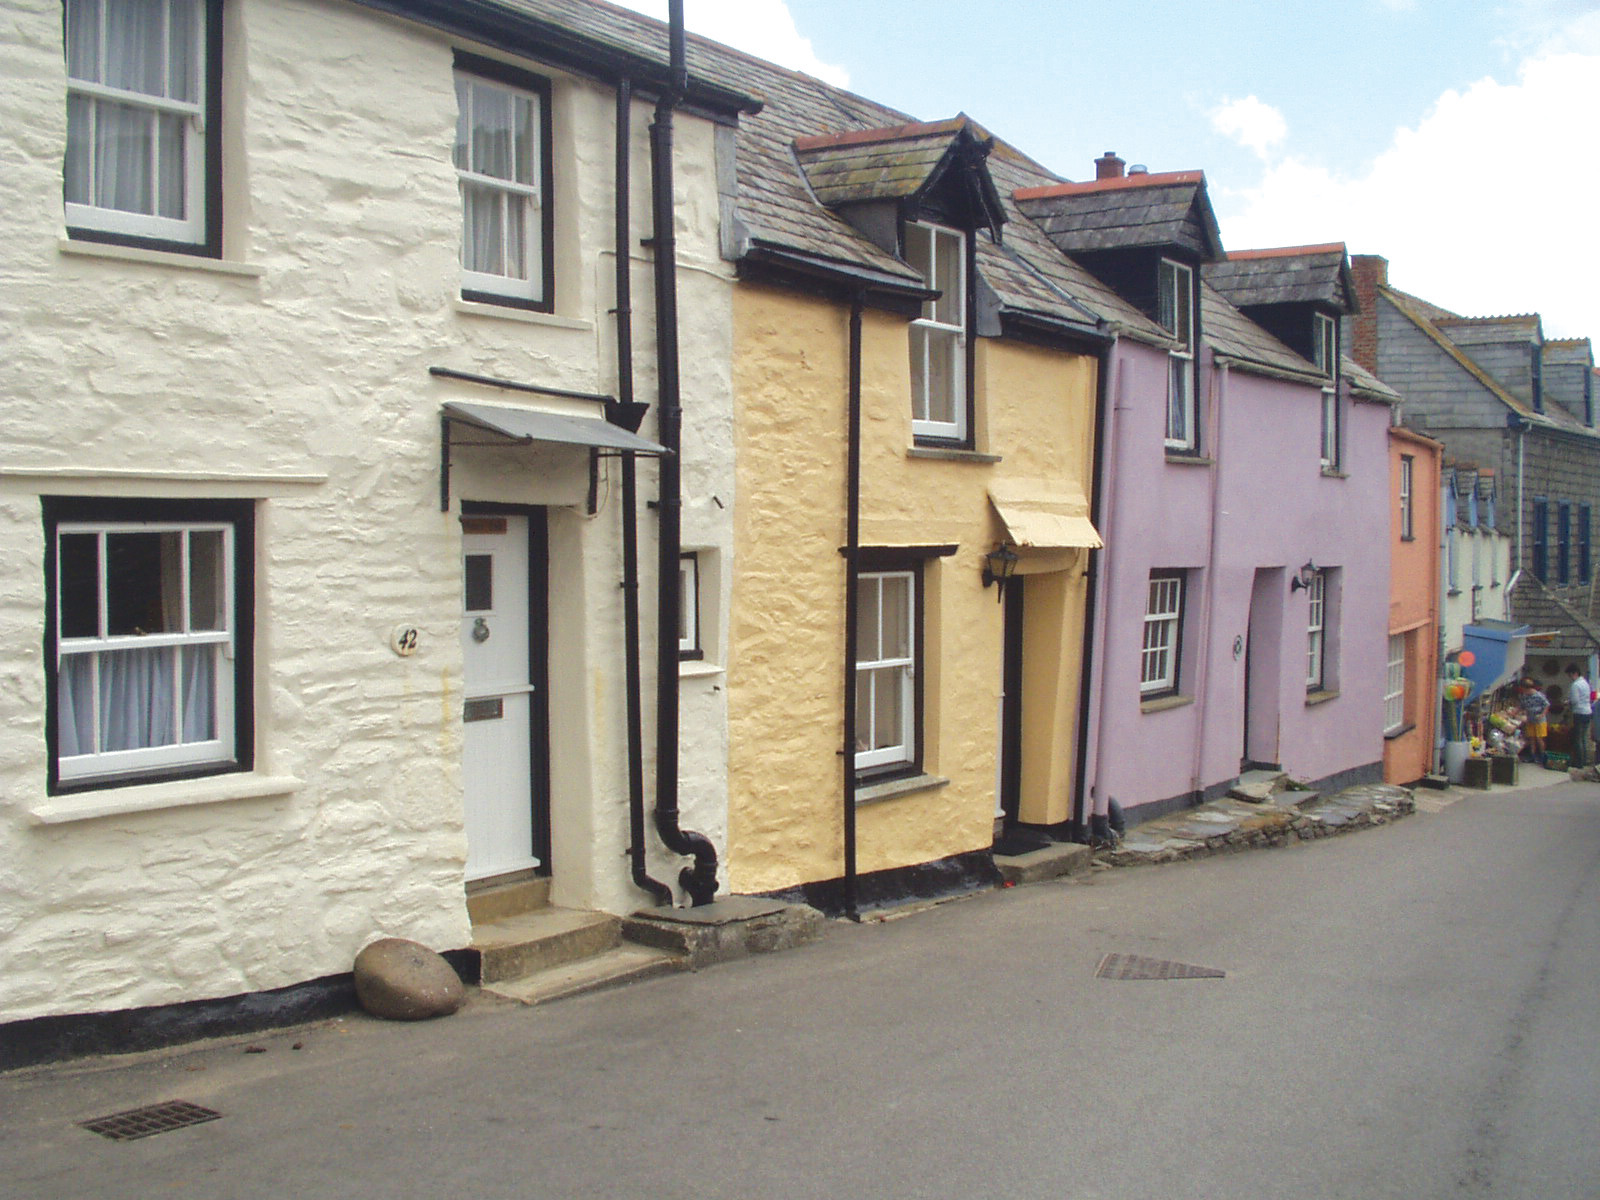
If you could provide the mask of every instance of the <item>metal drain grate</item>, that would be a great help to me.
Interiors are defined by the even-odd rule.
[[[1103,956],[1095,973],[1097,978],[1124,980],[1160,980],[1210,978],[1225,978],[1225,971],[1136,955],[1111,953]]]
[[[110,1139],[122,1141],[133,1140],[218,1119],[223,1114],[186,1101],[171,1101],[77,1123],[82,1127]]]

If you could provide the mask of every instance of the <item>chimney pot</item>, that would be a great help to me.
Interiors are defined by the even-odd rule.
[[[1133,176],[1148,174],[1148,167],[1143,164],[1135,164],[1128,168],[1128,175]]]
[[[1096,180],[1122,178],[1123,174],[1124,162],[1114,151],[1108,150],[1103,156],[1095,160],[1096,174]]]

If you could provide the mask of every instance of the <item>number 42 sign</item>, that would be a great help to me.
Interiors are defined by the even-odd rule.
[[[419,629],[414,624],[402,623],[395,626],[391,633],[391,647],[396,654],[402,657],[412,656],[417,650],[420,639]]]

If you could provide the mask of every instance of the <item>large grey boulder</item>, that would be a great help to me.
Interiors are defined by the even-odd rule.
[[[461,979],[443,957],[419,943],[404,939],[390,937],[371,942],[357,955],[354,965],[354,983],[359,1002],[366,1011],[380,1018],[396,1020],[419,1020],[452,1014],[463,1005],[466,995]]]

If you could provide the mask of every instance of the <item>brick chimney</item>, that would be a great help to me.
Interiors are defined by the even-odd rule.
[[[1378,374],[1378,288],[1387,285],[1388,260],[1378,255],[1354,255],[1351,259],[1352,279],[1359,311],[1351,317],[1352,341],[1349,351],[1352,358],[1371,373]]]
[[[1113,151],[1107,150],[1103,156],[1095,160],[1096,174],[1096,180],[1123,178],[1125,162]]]

